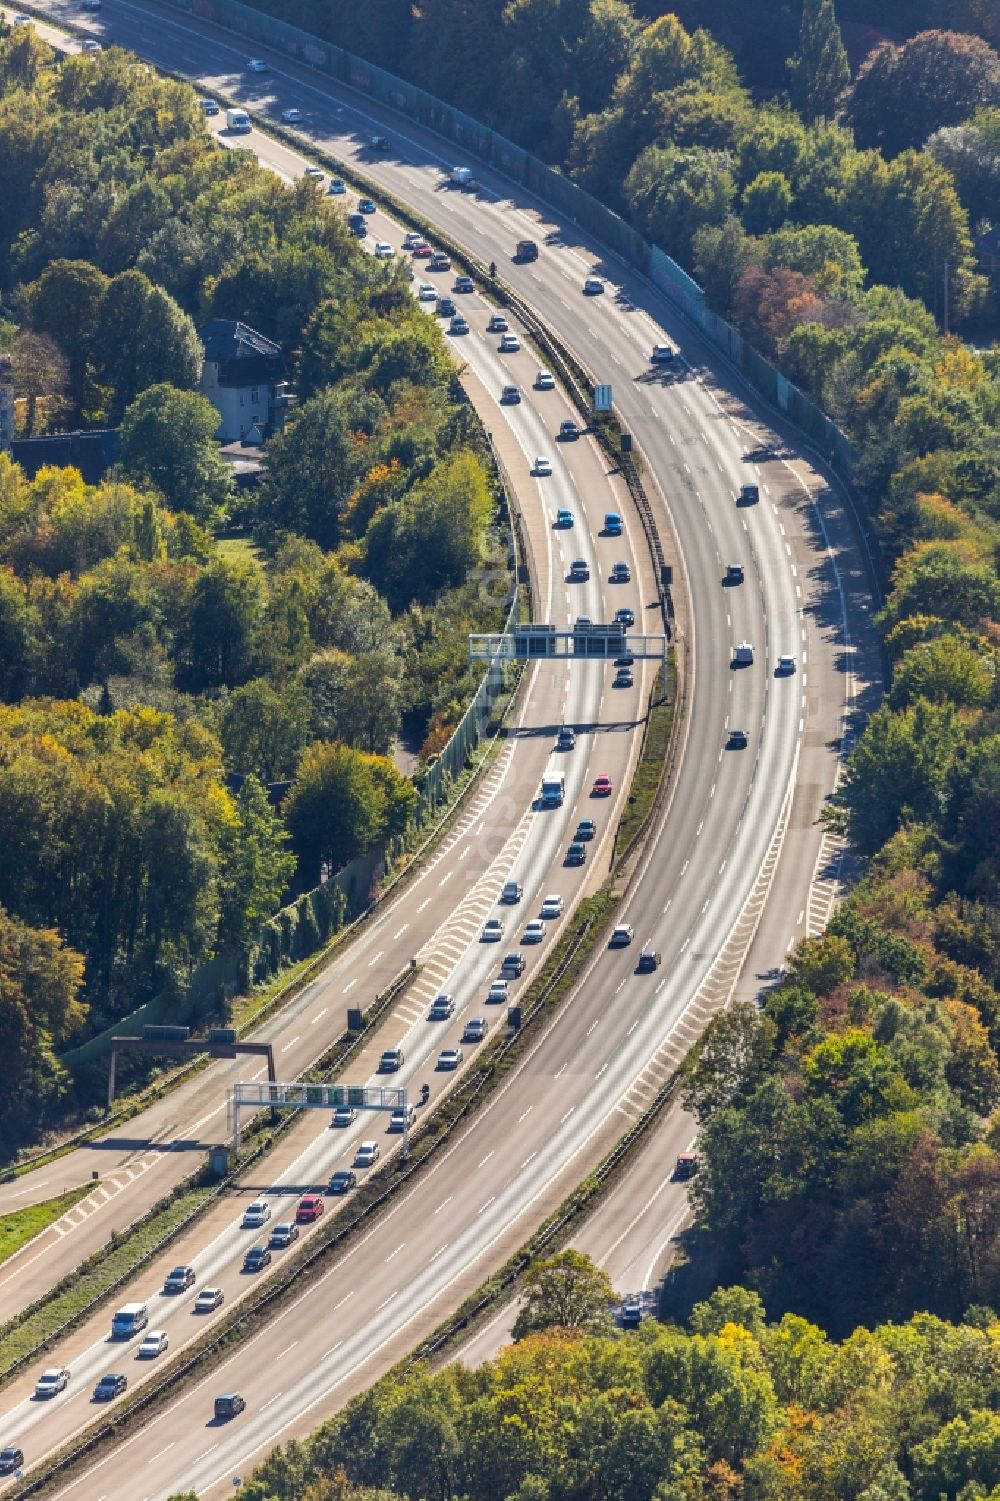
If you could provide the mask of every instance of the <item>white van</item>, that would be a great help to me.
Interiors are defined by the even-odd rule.
[[[228,108],[226,112],[227,130],[236,133],[250,133],[252,127],[250,118],[246,110],[239,108]]]
[[[127,1339],[147,1328],[148,1320],[147,1306],[142,1303],[130,1303],[125,1305],[115,1313],[112,1320],[111,1335],[112,1339]]]

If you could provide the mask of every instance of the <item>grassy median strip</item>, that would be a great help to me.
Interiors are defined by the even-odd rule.
[[[55,1198],[32,1205],[0,1217],[0,1265],[10,1258],[24,1245],[64,1215],[93,1190],[93,1183],[88,1183],[73,1189]]]
[[[616,863],[626,859],[652,811],[661,785],[673,728],[676,690],[676,671],[673,647],[670,647],[665,665],[658,672],[652,694],[652,702],[640,757],[634,775],[625,809],[616,834]]]

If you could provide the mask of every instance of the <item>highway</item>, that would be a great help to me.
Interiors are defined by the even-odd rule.
[[[836,774],[837,752],[875,678],[864,562],[845,513],[814,471],[733,387],[731,379],[638,278],[601,260],[599,248],[536,216],[539,209],[497,178],[495,202],[442,191],[442,147],[407,125],[379,120],[397,148],[388,161],[369,159],[366,142],[372,121],[276,67],[265,81],[275,109],[300,103],[316,140],[366,169],[484,259],[501,258],[521,233],[550,237],[535,268],[501,268],[596,375],[611,374],[619,403],[668,502],[676,537],[666,548],[686,577],[691,608],[681,622],[691,690],[685,750],[662,832],[633,883],[627,913],[640,941],[655,940],[664,964],[652,977],[633,975],[635,949],[597,955],[577,995],[488,1108],[422,1180],[419,1209],[406,1193],[383,1222],[271,1329],[169,1409],[63,1494],[91,1497],[162,1496],[182,1486],[219,1494],[277,1439],[301,1433],[395,1359],[518,1243],[610,1144],[719,1002],[781,964],[789,943],[806,931],[822,839],[814,818]],[[171,14],[108,2],[99,24],[155,60],[199,74],[205,85],[253,100],[261,82],[243,92],[245,50]],[[681,378],[649,379],[648,352],[665,328],[686,357]],[[552,747],[535,736],[535,776],[511,782],[508,832],[518,824]],[[249,1411],[226,1428],[206,1427],[213,1394],[230,1386],[244,1391]],[[592,265],[615,280],[636,307],[628,313],[613,295],[584,299],[582,279]],[[289,175],[302,168],[283,146],[257,141],[259,155]],[[755,642],[754,667],[730,672],[730,647],[741,638]],[[556,816],[539,842],[552,854],[572,830]],[[741,509],[733,503],[741,482],[760,481],[761,504]],[[45,1448],[81,1419],[73,1413],[31,1439]],[[718,962],[732,933],[741,934],[742,955],[720,976]],[[744,459],[767,437],[782,456],[756,467]],[[728,561],[744,562],[746,583],[724,590],[720,579]],[[725,751],[726,731],[736,724],[749,730],[747,750]],[[797,672],[775,677],[776,658],[795,651]],[[469,943],[460,983],[483,962]],[[598,719],[591,704],[578,700],[574,673],[568,703]],[[544,682],[532,685],[565,698],[566,680]],[[756,900],[761,909],[744,935],[747,903]],[[69,1411],[75,1396],[48,1404],[47,1412]],[[213,1255],[203,1226],[199,1254]],[[190,1108],[177,1094],[176,1121]]]

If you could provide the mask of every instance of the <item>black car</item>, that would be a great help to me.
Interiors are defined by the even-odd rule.
[[[448,296],[443,297],[439,297],[437,303],[437,312],[440,316],[453,317],[456,311],[456,306],[453,299]]]
[[[593,819],[584,819],[579,822],[574,838],[577,841],[588,841],[593,839],[596,834],[596,825]]]
[[[127,1377],[123,1374],[108,1373],[101,1377],[94,1390],[93,1396],[95,1401],[108,1401],[122,1394],[127,1388]]]
[[[748,746],[748,732],[744,729],[730,729],[728,737],[728,747],[732,749],[745,748]]]
[[[627,652],[614,659],[614,664],[616,668],[626,668],[634,666],[634,654]]]
[[[391,150],[391,143],[388,137],[381,135],[376,135],[371,138],[370,143],[371,149],[383,153],[387,152]]]
[[[656,949],[648,948],[641,951],[636,968],[638,973],[648,973],[656,970],[661,965],[661,954]]]
[[[256,1245],[248,1249],[244,1259],[243,1268],[244,1272],[255,1273],[261,1271],[272,1262],[271,1250],[265,1245]]]
[[[352,1170],[341,1169],[334,1172],[330,1180],[329,1189],[332,1194],[343,1194],[356,1187],[357,1181],[356,1175]]]
[[[456,279],[452,290],[463,295],[474,291],[474,284],[471,277],[467,275],[459,275]]]
[[[725,578],[726,585],[737,585],[744,583],[744,569],[742,564],[738,563],[730,563],[727,567]]]
[[[574,841],[569,845],[564,863],[568,866],[576,866],[584,864],[586,859],[586,846],[583,842]]]
[[[214,1404],[214,1416],[217,1421],[226,1421],[242,1413],[246,1407],[246,1401],[241,1395],[233,1393],[221,1396],[216,1398]]]
[[[23,1468],[24,1460],[23,1452],[18,1446],[5,1446],[0,1451],[0,1474],[10,1474]]]
[[[620,1319],[621,1327],[627,1329],[639,1328],[642,1318],[642,1301],[636,1297],[628,1297],[621,1302]]]

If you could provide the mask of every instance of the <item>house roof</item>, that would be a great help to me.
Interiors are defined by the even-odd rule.
[[[975,248],[978,254],[985,254],[1000,255],[1000,222],[978,237],[975,242]]]
[[[221,364],[239,360],[281,357],[281,347],[263,335],[238,320],[216,318],[208,321],[200,331],[206,358]]]
[[[11,455],[30,480],[44,467],[76,467],[87,484],[98,484],[108,470],[118,462],[119,450],[119,429],[99,429],[11,440]]]

